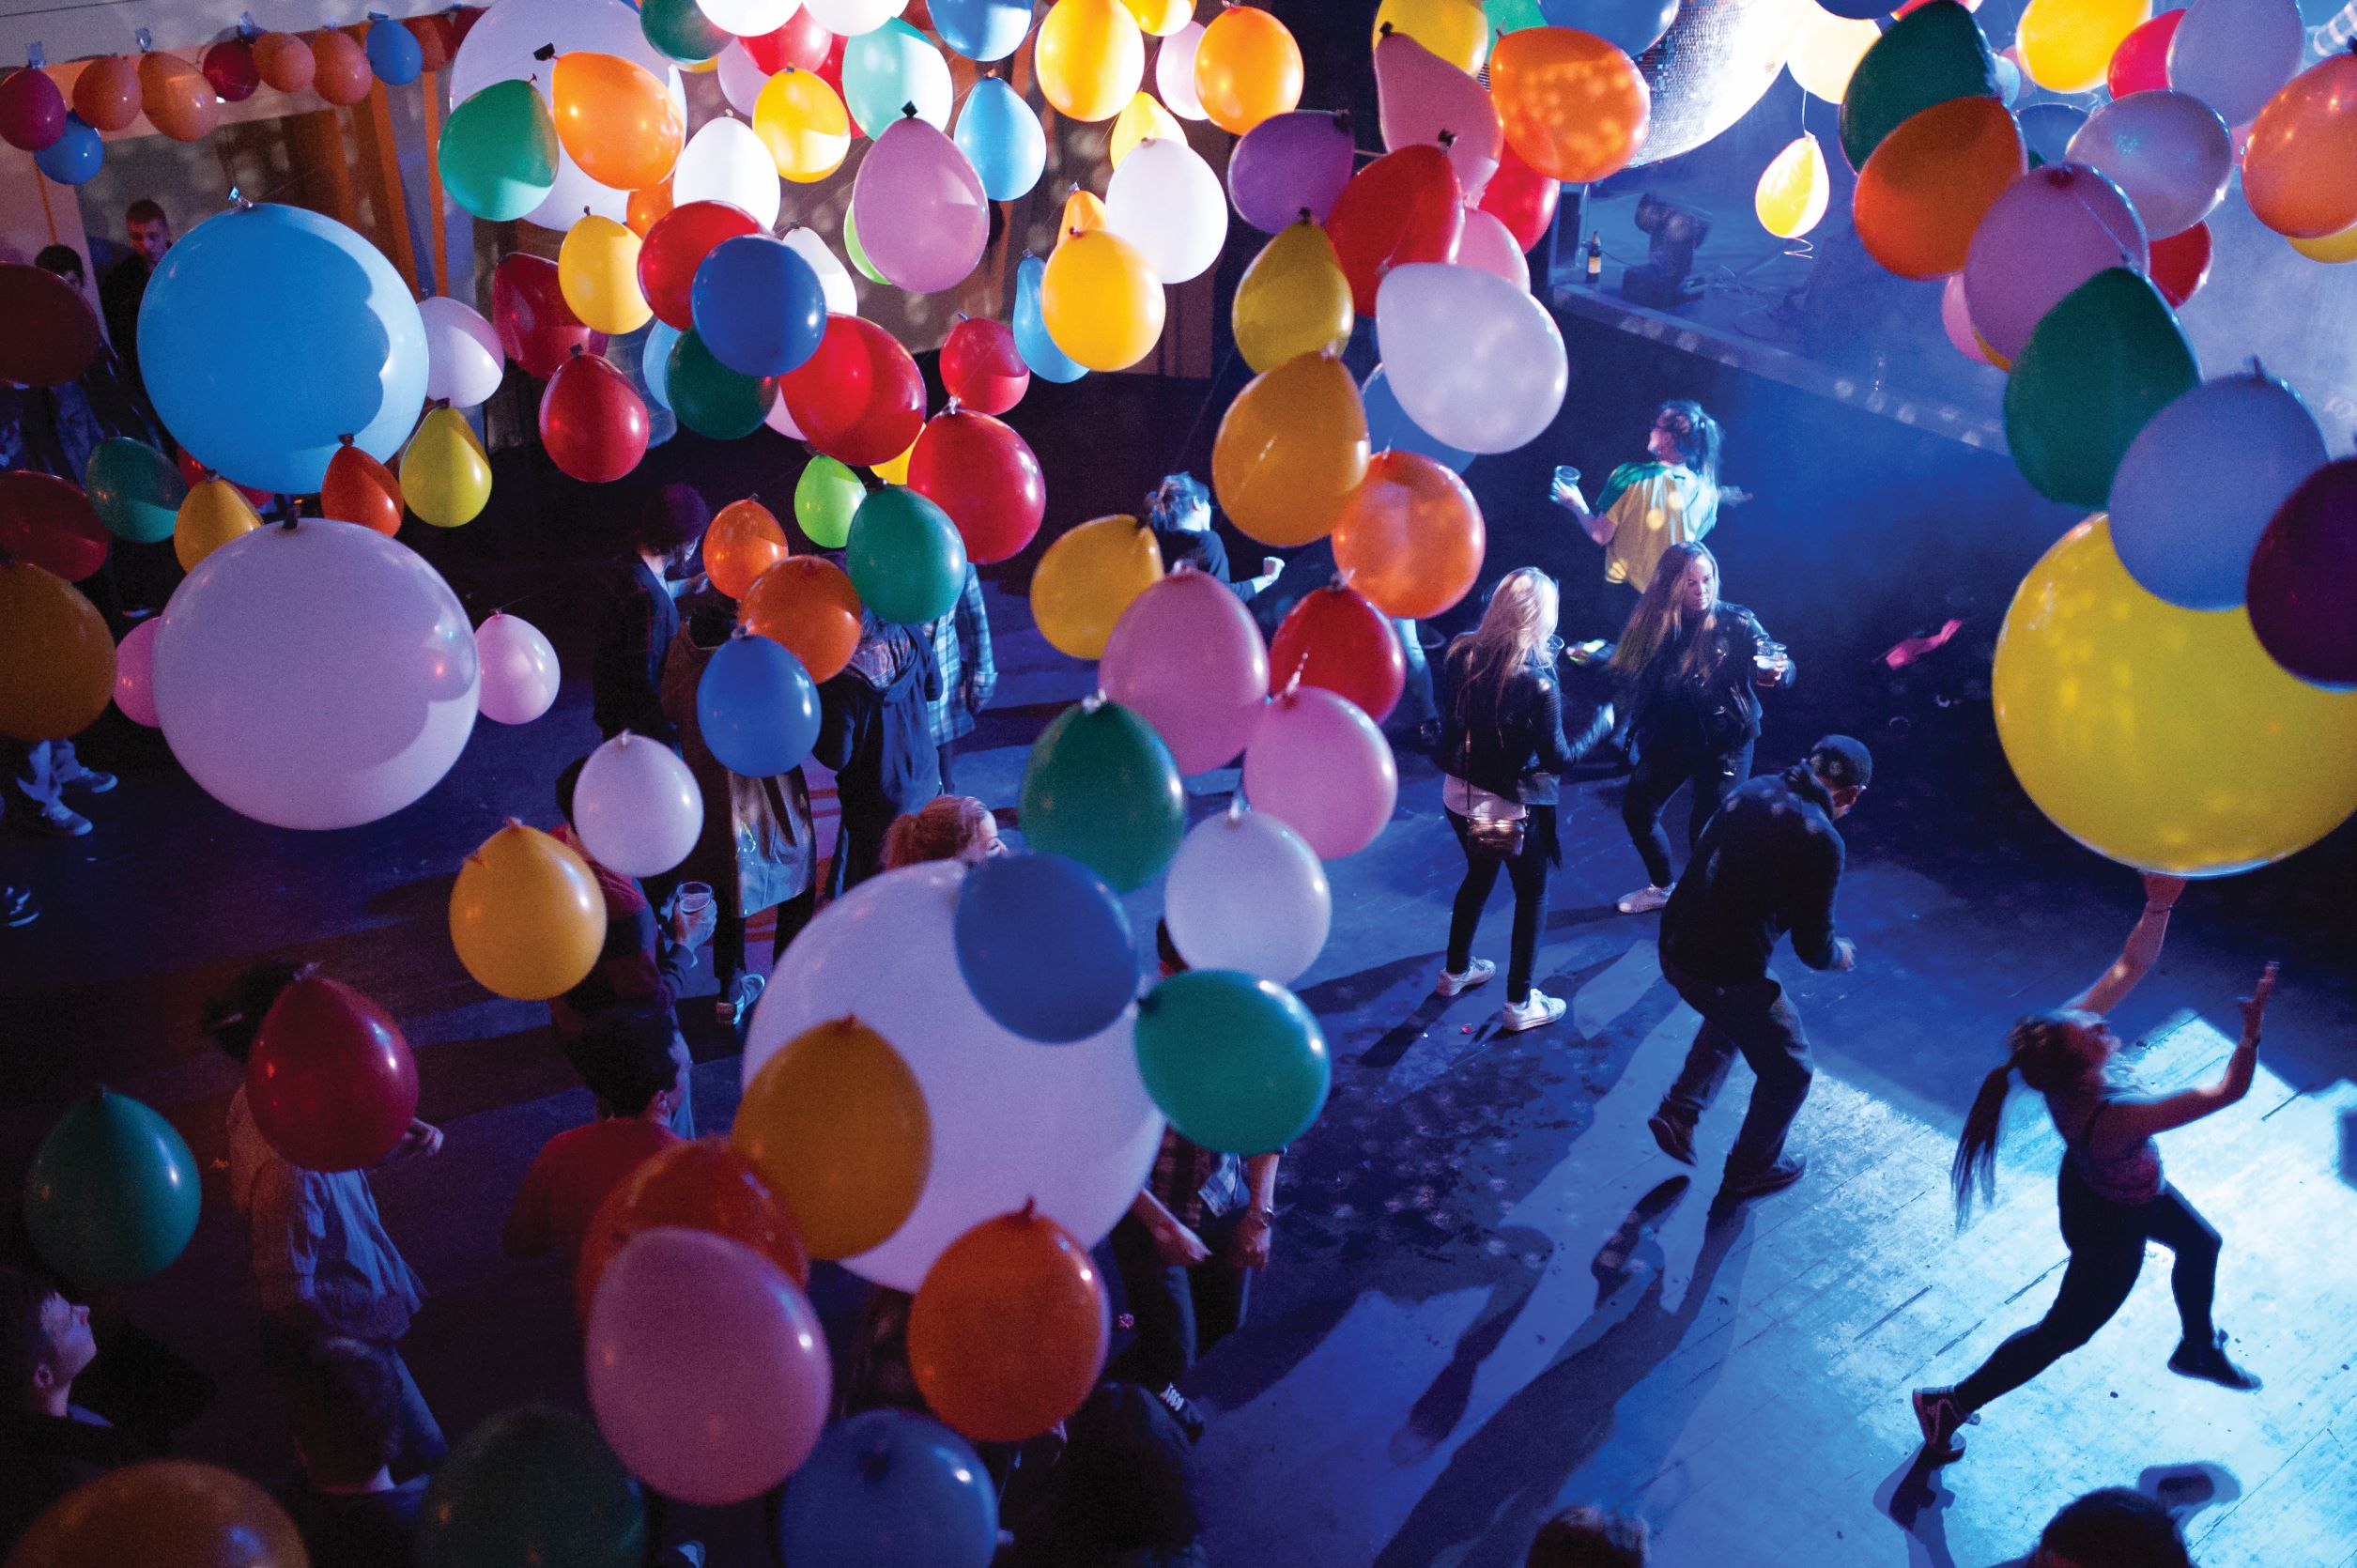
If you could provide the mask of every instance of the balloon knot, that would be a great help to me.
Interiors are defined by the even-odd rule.
[[[348,447],[354,444],[355,437],[350,434],[339,434],[336,438],[340,446]]]
[[[1379,24],[1378,31],[1380,38],[1388,38],[1394,35],[1394,25],[1391,22],[1387,21]]]
[[[1020,1218],[1026,1222],[1038,1219],[1036,1196],[1027,1196],[1020,1212]]]
[[[904,118],[916,118],[918,112],[913,101],[904,101],[902,112]]]
[[[1297,209],[1300,222],[1310,223],[1314,221],[1312,208],[1305,206]]]
[[[1445,149],[1452,147],[1456,138],[1453,131],[1444,129],[1437,133],[1436,139],[1441,147]]]
[[[1348,132],[1351,130],[1352,122],[1350,111],[1346,108],[1333,111],[1331,117],[1338,130]]]
[[[532,58],[543,61],[552,60],[556,56],[557,51],[552,42],[544,44],[532,52]]]

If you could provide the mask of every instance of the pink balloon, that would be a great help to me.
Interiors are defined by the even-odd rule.
[[[1944,284],[1941,305],[1942,324],[1951,344],[1967,358],[1983,364],[1994,364],[1978,339],[1965,300],[1963,273],[1949,274]]]
[[[807,437],[793,420],[784,398],[780,397],[774,400],[764,421],[767,427],[793,440],[806,440]]]
[[[657,1492],[699,1506],[718,1507],[755,1498],[785,1479],[810,1453],[825,1421],[831,1395],[831,1363],[818,1317],[805,1296],[773,1262],[742,1243],[714,1233],[659,1226],[639,1233],[616,1253],[598,1286],[585,1329],[588,1392],[600,1430],[624,1465]]]
[[[140,622],[125,636],[117,649],[115,701],[125,715],[143,727],[161,728],[152,692],[152,663],[155,641],[161,623],[161,617],[150,617]]]
[[[1168,745],[1182,775],[1222,767],[1251,744],[1265,709],[1270,677],[1266,648],[1256,624],[1229,588],[1209,574],[1184,566],[1140,592],[1121,614],[1107,641],[1098,675],[1106,696],[1144,716]]]
[[[1493,273],[1527,292],[1530,285],[1528,259],[1505,223],[1494,214],[1469,205],[1464,214],[1456,262]]]
[[[942,131],[913,115],[906,115],[884,129],[859,167],[853,188],[852,219],[868,259],[887,281],[911,292],[927,293],[951,288],[973,272],[989,240],[989,208],[979,177],[963,152]]]
[[[1305,686],[1272,700],[1247,752],[1242,776],[1243,792],[1253,807],[1292,826],[1322,859],[1349,855],[1372,843],[1390,820],[1396,801],[1397,776],[1392,752],[1376,725],[1354,704],[1332,692]]]
[[[496,612],[474,632],[483,672],[478,699],[481,715],[496,722],[512,725],[531,722],[549,711],[558,694],[561,673],[557,654],[546,636],[527,621]]]
[[[1446,136],[1449,155],[1470,205],[1476,202],[1500,163],[1503,143],[1500,118],[1491,97],[1474,78],[1403,32],[1392,31],[1379,40],[1374,51],[1381,133],[1386,151],[1432,143]]]
[[[2119,185],[2083,163],[2059,162],[2026,172],[2004,191],[1974,233],[1962,274],[1969,318],[1995,352],[2010,361],[2020,354],[2035,326],[2064,296],[2103,269],[2124,266],[2141,273],[2149,268],[2149,245],[2144,225]]]

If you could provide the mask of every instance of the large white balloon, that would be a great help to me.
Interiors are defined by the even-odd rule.
[[[419,311],[424,326],[428,355],[427,399],[448,401],[454,407],[466,408],[481,405],[498,391],[505,370],[504,354],[492,326],[474,309],[450,297],[434,296],[419,302]]]
[[[722,31],[739,37],[757,37],[775,31],[789,22],[798,8],[798,0],[698,0],[699,8],[712,23]]]
[[[1292,828],[1268,813],[1245,810],[1239,805],[1191,828],[1170,866],[1164,894],[1164,918],[1172,941],[1193,969],[1237,969],[1287,986],[1314,962],[1328,937],[1332,913],[1331,885],[1317,854]]]
[[[1394,267],[1379,285],[1376,335],[1388,383],[1403,409],[1418,426],[1451,446],[1479,453],[1502,453],[1521,447],[1546,431],[1561,407],[1567,388],[1567,361],[1561,333],[1548,311],[1531,294],[1479,268],[1444,264],[1410,264]]]
[[[829,31],[842,37],[855,37],[873,31],[903,11],[906,0],[805,0],[806,8],[812,18]]]
[[[483,716],[502,724],[526,724],[545,715],[554,703],[561,685],[561,668],[553,645],[538,628],[517,617],[496,612],[476,628],[475,638],[482,668],[479,705]]]
[[[1040,1211],[1093,1247],[1134,1200],[1159,1146],[1163,1124],[1138,1074],[1132,1040],[1133,1011],[1102,1033],[1071,1045],[1042,1045],[1019,1038],[991,1022],[960,981],[951,929],[963,864],[939,861],[886,872],[859,885],[821,912],[783,956],[754,1015],[742,1062],[747,1083],[785,1041],[815,1023],[855,1015],[894,1045],[918,1079],[932,1117],[932,1161],[925,1188],[911,1216],[889,1240],[844,1265],[875,1284],[913,1292],[943,1248],[973,1225],[1036,1201]]]
[[[2067,161],[2093,168],[2117,183],[2131,200],[2150,238],[2159,239],[2182,232],[2204,219],[2222,200],[2234,171],[2234,153],[2226,122],[2209,105],[2183,91],[2157,90],[2134,93],[2100,107],[2072,135],[2067,148]]]
[[[601,745],[584,763],[574,792],[573,823],[591,857],[608,868],[636,877],[657,875],[676,868],[692,851],[702,829],[704,805],[696,781],[680,756],[659,741],[624,731]]]
[[[1161,40],[1156,54],[1155,80],[1162,101],[1175,115],[1184,119],[1200,120],[1209,118],[1199,100],[1194,85],[1195,56],[1206,28],[1203,23],[1193,21]]]
[[[858,315],[857,284],[852,274],[817,232],[802,225],[788,230],[781,238],[788,246],[803,255],[818,274],[828,314]],[[781,410],[785,404],[782,398],[775,406]]]
[[[2166,64],[2170,86],[2204,100],[2230,126],[2240,126],[2254,118],[2269,99],[2299,69],[2304,56],[2306,31],[2297,0],[2193,0],[2171,39]]]
[[[723,115],[704,124],[687,140],[671,175],[673,201],[677,206],[702,199],[722,202],[746,211],[764,231],[776,223],[780,210],[782,184],[774,161],[751,126]]]
[[[591,178],[560,145],[557,153],[558,174],[551,192],[523,221],[561,234],[588,213],[621,223],[626,221],[628,192],[605,186]]]
[[[471,627],[456,596],[432,567],[408,547],[360,524],[308,519],[250,531],[210,552],[171,595],[156,635],[152,682],[157,715],[175,757],[208,793],[246,817],[288,828],[331,829],[374,822],[415,802],[443,777],[465,746],[477,715],[480,665]]]
[[[1140,144],[1113,172],[1105,197],[1108,228],[1138,248],[1163,284],[1179,284],[1198,276],[1217,260],[1227,232],[1228,199],[1218,177],[1186,143],[1159,137]]]

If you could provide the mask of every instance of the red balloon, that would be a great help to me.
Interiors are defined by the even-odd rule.
[[[592,483],[609,483],[632,472],[645,453],[650,433],[647,407],[628,378],[603,358],[576,352],[549,379],[539,407],[539,427],[544,446],[558,468],[574,478]]]
[[[64,96],[46,70],[27,65],[0,79],[0,138],[24,151],[39,152],[54,144],[65,131],[67,109]]]
[[[192,488],[208,479],[220,477],[185,448],[181,448],[175,460],[176,468],[184,484]],[[271,492],[242,485],[236,486],[250,503],[258,508],[266,506],[274,499]]]
[[[484,14],[485,8],[477,6],[461,6],[453,8],[448,14],[448,23],[451,39],[451,48],[454,55],[458,46],[463,43],[468,34]]]
[[[677,205],[655,221],[645,233],[638,262],[638,275],[642,293],[657,318],[685,332],[694,325],[690,299],[694,275],[706,256],[726,239],[762,232],[762,225],[744,210],[727,203],[703,199]]]
[[[964,317],[954,324],[940,352],[941,375],[948,395],[968,410],[992,415],[1003,413],[1016,405],[1026,392],[1031,377],[1009,326],[989,318]]]
[[[886,330],[859,316],[830,314],[819,349],[800,366],[777,379],[789,415],[813,450],[854,467],[870,467],[889,461],[909,449],[924,426],[925,383],[912,357]]]
[[[0,555],[39,566],[70,582],[83,579],[98,570],[106,561],[110,537],[80,487],[59,477],[28,470],[0,472]]]
[[[403,516],[404,502],[398,481],[389,468],[346,438],[327,467],[319,498],[322,517],[358,524],[390,537],[396,535]]]
[[[0,264],[0,379],[26,386],[54,387],[71,382],[83,375],[95,358],[100,342],[97,319],[79,290],[45,269],[24,264]]]
[[[1393,266],[1409,263],[1447,263],[1454,258],[1462,227],[1462,189],[1447,154],[1438,145],[1409,146],[1376,159],[1352,177],[1334,202],[1324,225],[1351,289],[1356,314],[1370,320],[1375,316],[1377,290],[1385,272]]]
[[[552,376],[576,347],[590,348],[593,334],[569,307],[562,295],[556,262],[518,252],[503,256],[495,269],[493,295],[493,326],[505,353],[530,375],[539,379]]]
[[[271,1146],[297,1167],[317,1171],[355,1170],[376,1163],[392,1151],[407,1132],[417,1109],[419,1087],[415,1060],[398,1026],[373,1001],[348,985],[308,974],[285,989],[262,1021],[247,1066],[247,1098],[257,1129]]]
[[[1045,502],[1044,478],[1035,453],[1013,429],[988,414],[960,410],[934,417],[917,437],[908,468],[907,485],[943,508],[958,530],[972,563],[986,564],[1009,559],[1030,542],[1041,526]]]
[[[2186,12],[2179,8],[2155,16],[2133,29],[2118,45],[2106,69],[2105,82],[2114,99],[2147,90],[2160,90],[2168,88],[2167,58],[2171,41]]]
[[[2212,238],[2206,222],[2164,238],[2150,241],[2149,277],[2173,308],[2183,305],[2206,281],[2212,259]]]
[[[254,95],[260,84],[260,76],[252,43],[240,35],[210,45],[202,57],[200,69],[217,95],[227,102],[241,102]]]
[[[834,89],[838,97],[845,100],[846,112],[851,121],[852,135],[865,138],[870,133],[858,124],[856,116],[849,114],[849,100],[843,87],[842,73],[847,42],[842,36],[832,36],[825,57],[812,69]]]
[[[1348,699],[1379,723],[1391,713],[1403,692],[1406,673],[1405,656],[1395,627],[1373,603],[1353,590],[1336,583],[1305,595],[1283,620],[1270,646],[1271,690],[1279,696],[1295,684],[1325,689]]]
[[[445,12],[407,18],[404,24],[420,42],[423,70],[429,72],[439,71],[448,67],[454,53],[454,14]]]
[[[1484,191],[1478,207],[1501,220],[1525,253],[1534,247],[1554,222],[1562,183],[1534,170],[1508,146],[1502,145],[1501,162]]]
[[[818,70],[838,44],[838,38],[810,14],[809,8],[798,6],[792,19],[771,33],[740,38],[747,53],[764,74],[774,74],[791,66],[805,70]]]

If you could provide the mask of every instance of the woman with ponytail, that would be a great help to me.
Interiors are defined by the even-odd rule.
[[[2163,1176],[2155,1135],[2200,1119],[2241,1100],[2252,1085],[2264,1010],[2276,978],[2276,964],[2268,963],[2252,995],[2241,1002],[2241,1038],[2217,1083],[2164,1096],[2145,1095],[2123,1082],[2114,1067],[2119,1043],[2104,1016],[2123,999],[2156,961],[2183,879],[2147,873],[2145,907],[2118,960],[2092,986],[2061,1008],[2025,1017],[2008,1034],[2008,1061],[1989,1073],[1969,1112],[1951,1171],[1960,1227],[1976,1197],[1993,1199],[2002,1113],[2015,1075],[2041,1096],[2066,1147],[2058,1179],[2059,1224],[2071,1256],[2055,1302],[2041,1321],[2009,1337],[1975,1373],[1951,1388],[1918,1389],[1911,1397],[1929,1457],[1941,1464],[1962,1456],[1960,1428],[1989,1402],[2030,1380],[2063,1355],[2086,1344],[2122,1307],[2139,1274],[2148,1241],[2158,1241],[2174,1253],[2172,1285],[2183,1335],[2167,1363],[2171,1371],[2238,1391],[2256,1390],[2258,1381],[2228,1360],[2211,1318],[2219,1235]]]

